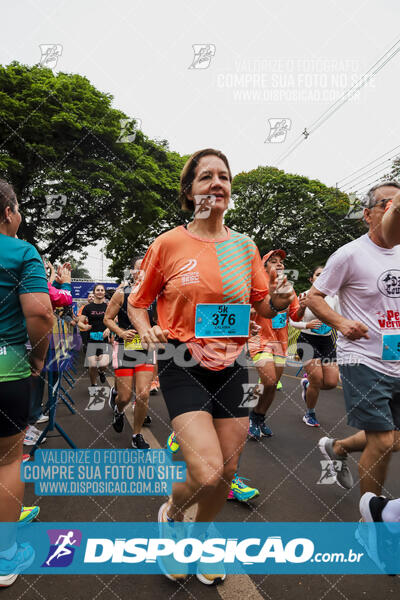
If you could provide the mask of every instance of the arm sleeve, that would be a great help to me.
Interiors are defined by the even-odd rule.
[[[165,280],[160,258],[159,246],[156,241],[149,248],[144,258],[141,268],[141,273],[137,282],[128,298],[128,302],[133,306],[137,308],[148,308],[156,298],[162,290],[165,284]]]
[[[50,296],[51,303],[53,308],[63,307],[64,306],[68,306],[72,304],[72,297],[70,291],[61,289],[57,289],[48,282],[48,289]]]
[[[297,314],[300,307],[299,301],[296,293],[295,292],[295,297],[289,306],[289,311],[288,309],[290,319],[293,321],[298,321],[298,319]]]
[[[293,327],[300,330],[303,330],[307,328],[307,322],[303,321],[295,321],[290,318],[289,320],[289,324]]]
[[[347,283],[349,274],[349,266],[348,253],[345,247],[343,247],[338,249],[335,253],[330,256],[322,272],[313,285],[319,291],[326,295],[335,296],[340,289],[342,287]]]
[[[83,315],[87,317],[87,319],[89,315],[88,314],[88,307],[89,305],[87,304],[83,306],[82,309],[81,315]]]
[[[252,276],[251,289],[250,302],[251,304],[262,300],[268,295],[269,291],[269,279],[263,264],[257,247],[255,247],[255,253],[253,258],[252,267]]]
[[[36,292],[41,292],[48,293],[47,279],[43,263],[36,249],[30,244],[29,244],[24,254],[24,258],[21,273],[19,285],[19,294],[22,294]]]

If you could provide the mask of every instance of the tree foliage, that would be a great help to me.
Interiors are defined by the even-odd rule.
[[[299,271],[300,276],[296,289],[302,290],[309,287],[308,278],[309,272],[314,266],[325,263],[328,258],[337,248],[362,234],[365,230],[358,220],[345,218],[349,208],[349,200],[347,195],[316,180],[310,180],[304,176],[289,174],[274,167],[259,167],[251,171],[238,174],[234,179],[232,189],[232,197],[235,207],[226,214],[226,224],[234,229],[250,236],[256,243],[262,255],[272,249],[282,248],[288,253],[287,266]]]
[[[49,69],[38,66],[28,67],[15,62],[7,66],[0,67],[0,176],[12,183],[19,199],[24,219],[19,231],[19,236],[36,245],[51,260],[82,249],[117,232],[124,233],[125,226],[130,222],[134,234],[140,237],[149,226],[151,231],[155,220],[163,216],[176,180],[174,169],[180,157],[170,153],[164,142],[157,143],[150,140],[139,130],[133,131],[136,121],[132,120],[125,134],[130,135],[129,142],[121,141],[121,119],[128,119],[124,113],[112,107],[112,96],[98,90],[84,77],[74,74],[54,73]]]

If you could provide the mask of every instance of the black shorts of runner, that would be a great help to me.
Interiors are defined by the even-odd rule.
[[[15,435],[24,431],[27,428],[30,409],[30,376],[21,380],[0,382],[0,437],[7,437]]]
[[[89,341],[87,345],[86,356],[87,357],[96,356],[100,356],[104,354],[109,354],[107,355],[111,356],[111,345],[105,342],[99,342]]]
[[[153,371],[156,360],[155,359],[155,350],[125,350],[123,343],[114,342],[113,347],[113,357],[112,364],[116,377],[125,376],[132,376],[135,372],[144,371]]]
[[[297,352],[301,360],[305,363],[312,359],[320,359],[323,364],[327,364],[336,363],[336,349],[335,344],[331,335],[321,336],[323,335],[309,335],[301,332],[297,340],[297,346],[298,344]]]
[[[243,406],[245,395],[245,388],[248,383],[248,373],[247,368],[243,367],[244,361],[236,362],[220,371],[212,371],[197,364],[193,366],[178,366],[172,357],[164,362],[161,355],[159,359],[159,377],[161,389],[171,420],[181,414],[194,411],[207,411],[215,418],[232,418],[247,417],[249,413],[248,407]],[[187,348],[183,356],[185,361],[190,361],[191,355]],[[168,340],[175,345],[180,344],[175,340]]]

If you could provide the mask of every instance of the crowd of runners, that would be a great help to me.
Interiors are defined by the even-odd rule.
[[[335,470],[338,485],[349,490],[355,485],[347,461],[348,453],[359,452],[360,512],[364,521],[400,521],[400,499],[390,500],[381,496],[390,457],[400,446],[400,186],[395,180],[372,187],[364,202],[364,220],[369,231],[337,250],[324,265],[316,265],[309,276],[310,290],[298,295],[284,273],[286,251],[273,248],[262,257],[252,239],[223,225],[231,194],[232,175],[226,155],[210,148],[193,154],[182,170],[180,186],[181,207],[193,213],[192,220],[157,237],[142,257],[132,257],[129,280],[120,285],[108,301],[104,285],[96,284],[72,322],[82,335],[84,362],[92,388],[104,386],[111,375],[115,378],[109,392],[110,420],[116,433],[126,432],[124,410],[134,401],[134,421],[130,446],[134,452],[150,448],[141,428],[152,425],[148,410],[150,393],[161,391],[171,422],[171,433],[165,444],[171,453],[181,450],[187,469],[187,481],[174,484],[172,495],[160,507],[158,517],[162,538],[171,535],[190,507],[196,504],[195,522],[215,522],[228,497],[247,501],[259,494],[258,489],[247,486],[239,475],[239,460],[248,439],[252,443],[274,434],[266,421],[288,358],[290,325],[299,331],[295,355],[303,369],[301,392],[304,402],[304,426],[319,427],[316,408],[320,391],[334,389],[341,380],[348,423],[359,431],[346,439],[320,438],[319,449]],[[35,426],[49,419],[42,404],[45,376],[44,367],[55,307],[71,305],[71,268],[67,262],[55,271],[50,264],[44,264],[35,247],[16,237],[21,218],[12,186],[0,180],[0,521],[15,522],[33,520],[36,507],[23,507],[24,485],[19,478],[23,447],[36,444],[41,431]],[[34,551],[28,544],[17,544],[13,529],[8,538],[0,540],[0,585],[9,585],[33,561]],[[197,578],[209,586],[226,578],[222,562],[211,574],[198,563]],[[162,557],[160,565],[168,579],[180,581],[188,575],[183,564],[176,574]],[[259,382],[249,386],[249,366],[257,369]]]

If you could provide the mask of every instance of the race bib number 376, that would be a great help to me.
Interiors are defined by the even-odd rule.
[[[195,337],[200,338],[244,337],[248,338],[249,334],[250,311],[251,307],[250,304],[198,304],[196,307],[195,322]]]

